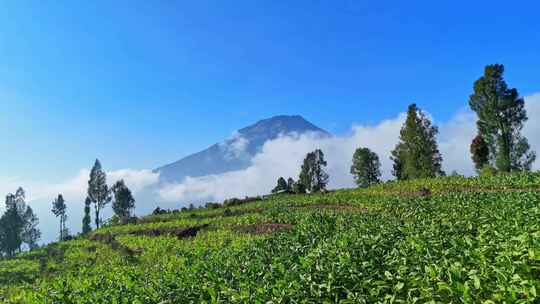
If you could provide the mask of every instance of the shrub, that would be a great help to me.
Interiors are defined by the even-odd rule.
[[[493,176],[497,175],[498,172],[497,171],[493,166],[489,165],[485,165],[480,171],[480,176],[484,176],[482,177],[489,176]]]

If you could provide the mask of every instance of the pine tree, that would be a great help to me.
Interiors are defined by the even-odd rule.
[[[299,177],[299,183],[301,183],[307,191],[312,192],[317,192],[325,189],[328,182],[328,175],[325,171],[323,167],[327,167],[327,163],[324,159],[324,154],[320,149],[316,149],[316,150],[307,154],[305,158],[301,167],[301,171]]]
[[[406,121],[400,132],[400,140],[396,147],[392,152],[391,160],[393,160],[393,174],[399,180],[434,177],[444,175],[444,173],[441,168],[442,157],[437,146],[436,137],[438,130],[427,117],[415,104],[411,104],[408,109]]]
[[[277,181],[277,183],[276,187],[273,188],[271,192],[274,193],[280,192],[287,191],[288,187],[287,181],[282,177],[279,177]]]
[[[504,66],[500,64],[493,64],[485,67],[483,76],[474,83],[473,93],[469,98],[469,104],[472,110],[476,113],[478,118],[477,125],[479,133],[489,146],[490,162],[496,166],[498,170],[503,172],[518,171],[529,171],[536,157],[535,151],[531,151],[527,138],[522,137],[520,133],[527,118],[526,111],[524,105],[524,99],[519,96],[517,89],[509,89],[503,77],[504,71]]]
[[[485,166],[489,164],[489,147],[483,138],[479,133],[473,140],[470,146],[471,157],[475,166],[475,168],[479,171]]]
[[[90,232],[92,230],[91,225],[90,206],[92,202],[91,201],[89,197],[87,197],[85,201],[84,214],[84,216],[82,220],[82,234],[86,234]]]
[[[100,211],[112,200],[106,181],[106,175],[102,168],[100,161],[96,159],[95,163],[92,169],[90,174],[90,178],[88,182],[88,196],[94,205],[95,213],[95,220],[96,228],[99,228],[101,222]]]
[[[125,184],[123,180],[120,180],[115,183],[111,189],[114,195],[114,199],[112,207],[116,215],[123,221],[129,218],[131,209],[135,208],[135,200],[132,195],[131,191],[129,189]]]
[[[59,240],[61,241],[64,240],[66,235],[63,233],[66,231],[65,222],[67,218],[66,211],[67,207],[64,199],[63,197],[60,193],[57,198],[51,203],[53,207],[51,211],[55,216],[60,218]]]
[[[367,148],[358,148],[354,153],[352,161],[352,165],[350,171],[353,176],[358,187],[367,187],[373,184],[378,183],[381,175],[380,168],[380,163],[379,158],[376,153]]]

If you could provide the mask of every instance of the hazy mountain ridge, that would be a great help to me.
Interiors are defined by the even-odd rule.
[[[154,170],[155,173],[160,173],[160,181],[166,183],[179,182],[188,176],[194,177],[207,175],[224,173],[230,171],[239,170],[247,168],[250,164],[252,157],[260,151],[266,141],[275,139],[281,135],[294,134],[301,134],[311,132],[319,133],[322,136],[332,136],[328,132],[316,126],[298,115],[281,115],[261,120],[252,125],[248,126],[237,131],[233,138],[217,143],[202,151],[190,155],[170,164],[165,165]]]

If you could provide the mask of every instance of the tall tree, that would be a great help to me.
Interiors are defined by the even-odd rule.
[[[39,221],[38,217],[34,213],[31,207],[27,206],[26,210],[22,218],[23,218],[24,225],[21,238],[23,243],[27,244],[29,250],[32,250],[38,247],[38,242],[41,237],[41,232],[38,228]]]
[[[274,193],[285,191],[289,190],[288,189],[288,185],[287,182],[283,177],[279,177],[277,181],[277,185],[273,188],[271,192]]]
[[[26,205],[25,198],[25,192],[20,186],[14,194],[7,194],[5,202],[6,208],[5,212],[0,219],[0,251],[4,254],[11,256],[17,251],[22,251],[22,245],[26,244],[30,250],[37,247],[37,243],[41,235],[41,233],[37,227],[39,222],[31,207]]]
[[[411,104],[408,108],[406,121],[400,132],[400,141],[392,152],[391,160],[393,160],[393,173],[398,180],[434,177],[444,175],[441,167],[442,157],[437,147],[436,136],[438,132],[437,127],[433,126],[428,118],[415,104]]]
[[[115,183],[111,189],[114,195],[114,199],[112,207],[115,213],[121,220],[125,220],[130,216],[130,212],[135,206],[135,201],[129,188],[125,184],[123,180],[120,180]]]
[[[478,171],[480,170],[489,163],[489,148],[487,144],[481,135],[477,135],[473,140],[470,146],[470,151],[472,160],[475,165],[475,167]]]
[[[106,181],[106,175],[102,168],[101,164],[97,158],[95,163],[90,173],[90,178],[88,184],[88,196],[94,205],[95,213],[95,220],[96,228],[99,228],[101,222],[100,215],[100,211],[112,200]]]
[[[0,219],[0,244],[3,253],[9,256],[13,256],[17,250],[21,251],[21,246],[23,242],[22,234],[24,230],[25,224],[23,217],[26,207],[24,201],[24,190],[20,188],[16,190],[16,194],[7,194],[5,202],[6,208],[5,212]]]
[[[92,229],[91,230],[91,225],[90,206],[92,202],[88,196],[85,201],[84,214],[84,216],[82,220],[82,234],[86,234],[90,232]]]
[[[66,211],[67,207],[64,199],[63,197],[60,193],[57,198],[53,201],[52,206],[52,212],[55,216],[60,218],[60,222],[59,239],[61,241],[65,239],[65,237],[64,233],[66,230],[65,222],[67,218]]]
[[[9,207],[5,212],[0,219],[0,242],[1,248],[4,253],[9,256],[13,256],[18,249],[20,250],[22,242],[22,234],[24,227],[24,222],[15,208]]]
[[[503,77],[504,71],[504,66],[500,64],[493,64],[485,67],[483,76],[474,83],[473,93],[469,98],[469,104],[472,110],[476,113],[478,118],[477,125],[479,133],[488,145],[490,153],[490,161],[502,172],[529,170],[536,157],[535,151],[531,151],[527,138],[521,136],[521,132],[524,123],[527,119],[526,111],[524,105],[524,99],[519,96],[517,89],[509,89]]]
[[[378,183],[381,175],[380,168],[380,163],[378,155],[367,148],[359,148],[353,153],[352,165],[350,169],[351,174],[353,175],[356,183],[359,187],[367,187],[373,184]]]
[[[310,192],[317,192],[325,189],[328,182],[328,175],[323,168],[327,166],[327,163],[324,158],[324,153],[320,149],[316,149],[316,150],[307,154],[305,158],[301,167],[301,171],[299,177],[299,182],[304,185],[305,189]]]

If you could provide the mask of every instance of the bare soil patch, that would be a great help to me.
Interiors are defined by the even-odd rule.
[[[210,226],[207,224],[186,228],[160,228],[150,229],[138,230],[130,232],[129,234],[139,236],[155,236],[153,237],[162,236],[175,236],[179,238],[184,238],[196,236],[199,231]]]
[[[95,234],[90,237],[90,240],[99,242],[110,245],[113,250],[116,250],[120,252],[120,253],[129,257],[133,257],[134,255],[142,252],[142,249],[132,249],[126,246],[125,246],[115,239],[115,236],[110,233],[104,233],[102,234]]]

